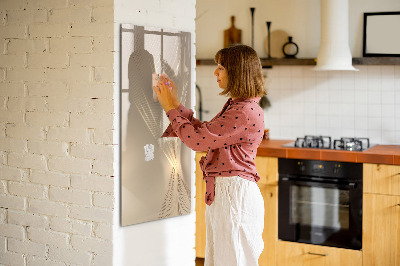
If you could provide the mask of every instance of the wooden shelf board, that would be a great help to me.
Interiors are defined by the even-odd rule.
[[[264,58],[260,58],[263,67],[267,67],[277,65],[316,65],[316,59],[312,58],[270,58],[272,59]],[[400,57],[363,57],[359,58],[352,58],[352,65],[400,65]],[[196,59],[196,65],[216,65],[213,59]]]

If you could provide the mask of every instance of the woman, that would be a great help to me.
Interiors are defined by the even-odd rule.
[[[266,94],[263,82],[262,68],[259,58],[253,49],[244,45],[235,45],[218,51],[215,56],[215,61],[218,65],[214,73],[220,88],[224,90],[218,94],[230,96],[223,108],[210,122],[202,122],[193,117],[193,111],[182,106],[177,99],[177,89],[174,83],[165,76],[162,76],[157,86],[153,88],[157,94],[159,101],[171,123],[161,137],[178,137],[190,148],[196,151],[208,151],[206,156],[201,158],[200,163],[206,185],[206,252],[205,265],[230,266],[258,265],[258,259],[264,247],[262,236],[264,224],[264,204],[262,196],[256,182],[260,179],[254,161],[258,147],[263,139],[264,129],[264,117],[262,108],[258,104],[260,98]]]

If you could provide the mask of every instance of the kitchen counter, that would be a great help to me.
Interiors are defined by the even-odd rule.
[[[257,156],[262,156],[284,158],[318,160],[335,161],[346,162],[369,163],[395,165],[400,165],[400,145],[377,145],[367,150],[361,152],[356,151],[331,150],[307,148],[302,148],[282,147],[282,145],[295,141],[293,140],[263,140],[257,151]]]

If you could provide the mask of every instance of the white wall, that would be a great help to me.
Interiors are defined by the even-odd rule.
[[[123,227],[120,227],[119,211],[114,213],[114,265],[140,266],[145,265],[164,265],[179,266],[194,265],[195,261],[195,197],[194,152],[192,152],[192,185],[191,189],[192,195],[192,213],[188,215]],[[159,1],[125,0],[114,0],[114,48],[115,52],[114,61],[115,70],[114,75],[114,97],[117,101],[115,107],[115,114],[119,113],[119,39],[119,29],[121,23],[127,23],[160,27],[179,30],[192,32],[192,55],[193,59],[192,80],[192,88],[194,92],[195,73],[194,69],[195,63],[195,32],[195,7],[196,1],[178,0],[174,1],[164,0]],[[115,172],[115,198],[120,199],[119,171]],[[120,143],[119,137],[120,131],[114,130],[114,143]],[[119,119],[118,114],[115,118],[114,128],[119,128]],[[116,151],[115,156],[118,160],[114,169],[118,170],[119,155]],[[115,210],[119,210],[119,200],[116,200]],[[192,106],[194,102],[194,93],[192,93]]]
[[[272,107],[265,112],[266,127],[270,129],[271,137],[277,139],[293,139],[309,134],[325,134],[334,138],[347,137],[369,137],[374,144],[400,144],[400,66],[357,66],[359,72],[336,71],[332,72],[314,72],[310,66],[276,66],[263,72],[267,75],[266,85]],[[255,30],[255,48],[261,57],[265,56],[262,43],[266,35],[265,20],[271,20],[273,29],[279,27],[292,33],[300,48],[299,57],[317,57],[319,42],[319,1],[295,1],[289,0],[279,1],[232,1],[225,0],[217,2],[222,8],[216,10],[215,1],[202,1],[197,4],[197,52],[199,58],[213,58],[214,54],[222,45],[222,30],[229,27],[229,17],[236,12],[244,12],[237,19],[237,28],[248,29],[243,42],[250,45],[250,6],[256,6],[256,19],[259,27],[263,24],[263,29]],[[391,0],[373,1],[349,0],[349,34],[350,46],[354,57],[362,56],[362,12],[387,11],[400,11],[400,2]],[[210,120],[221,108],[226,100],[224,96],[216,96],[220,90],[213,75],[214,66],[198,66],[196,83],[202,88],[203,102],[203,109],[209,110],[209,114],[203,114],[203,120]]]
[[[113,144],[112,139],[113,117],[113,50],[113,13],[112,0],[93,0],[89,1],[65,0],[44,1],[28,0],[2,0],[0,4],[0,192],[0,265],[112,265],[112,255],[113,190]]]
[[[2,0],[0,6],[0,225],[0,265],[8,265],[129,265],[193,265],[195,257],[194,247],[195,221],[194,204],[195,187],[192,180],[192,213],[185,216],[121,228],[119,218],[119,140],[119,69],[119,23],[129,23],[160,26],[193,32],[193,63],[195,54],[194,33],[195,1],[157,1],[101,0]],[[194,152],[192,167],[194,173]],[[193,86],[195,75],[193,70]]]
[[[230,28],[230,16],[234,15],[236,18],[235,26],[242,30],[242,41],[244,44],[251,45],[251,18],[250,7],[255,7],[254,24],[254,47],[260,57],[266,57],[264,42],[267,35],[266,21],[271,21],[271,31],[282,30],[293,36],[293,41],[298,44],[299,48],[298,58],[313,58],[317,57],[320,38],[320,0],[282,0],[278,1],[270,0],[223,0],[219,1],[209,0],[202,0],[197,3],[196,10],[197,14],[196,25],[197,43],[196,41],[197,58],[213,58],[215,52],[223,47],[223,30]],[[350,47],[353,57],[362,57],[362,52],[363,12],[400,11],[400,2],[397,0],[349,0],[349,37]]]

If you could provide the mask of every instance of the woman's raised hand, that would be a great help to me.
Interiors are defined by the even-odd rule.
[[[153,89],[157,95],[158,100],[161,106],[164,110],[166,113],[170,110],[172,109],[176,109],[173,102],[172,98],[173,98],[171,93],[170,84],[161,78],[158,81],[157,86],[153,86]]]
[[[160,77],[161,81],[165,84],[166,83],[168,83],[171,88],[171,97],[174,107],[177,108],[180,104],[179,100],[178,99],[178,93],[176,84],[165,74],[161,74]]]

